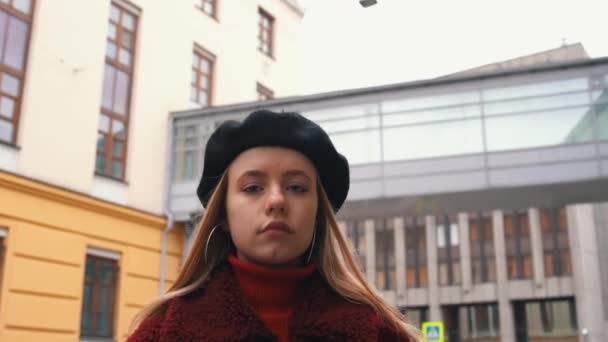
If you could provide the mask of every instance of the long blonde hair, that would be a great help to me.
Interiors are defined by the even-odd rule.
[[[354,257],[353,249],[340,230],[330,202],[320,182],[318,182],[319,214],[319,230],[312,258],[322,276],[331,288],[348,300],[368,305],[374,309],[387,325],[402,335],[412,340],[419,341],[419,333],[417,329],[407,322],[404,316],[397,310],[386,302],[378,292],[369,284]],[[186,295],[198,289],[208,281],[211,273],[218,265],[224,261],[233,248],[232,243],[227,233],[215,234],[207,247],[207,242],[213,229],[225,219],[225,201],[227,189],[227,177],[225,172],[211,196],[204,214],[198,225],[191,249],[174,284],[167,292],[149,304],[136,316],[131,325],[131,333],[144,321],[160,313],[164,310],[171,299]]]

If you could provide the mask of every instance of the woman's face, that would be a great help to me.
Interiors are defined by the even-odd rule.
[[[243,152],[232,162],[228,169],[228,185],[226,203],[228,226],[237,251],[237,257],[242,260],[258,264],[274,266],[296,266],[311,243],[318,204],[317,196],[316,171],[311,161],[299,152],[289,149],[277,147],[256,147]]]

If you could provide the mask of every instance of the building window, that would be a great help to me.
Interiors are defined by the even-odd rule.
[[[560,208],[540,209],[541,232],[543,244],[544,268],[546,277],[572,275],[571,260],[568,233],[566,208]]]
[[[473,283],[479,283],[494,282],[496,279],[496,274],[495,257],[493,239],[493,233],[492,216],[486,213],[469,214],[469,232],[471,253],[472,273]]]
[[[405,230],[406,266],[406,282],[408,288],[419,288],[428,286],[427,248],[426,245],[426,231],[425,222],[423,217],[409,217],[405,219]]]
[[[203,12],[213,18],[217,19],[217,4],[216,0],[196,0],[195,2],[195,6],[201,10]]]
[[[274,22],[274,18],[267,12],[260,7],[258,12],[259,16],[259,25],[258,46],[258,50],[270,57],[273,57],[274,53],[273,50]]]
[[[33,0],[1,0],[0,5],[0,142],[11,144],[16,144],[21,105],[22,104],[26,65],[33,14]]]
[[[354,248],[361,270],[365,273],[366,265],[366,241],[365,228],[364,221],[347,221],[346,226],[346,233],[347,237],[350,241]]]
[[[86,258],[85,277],[81,318],[81,337],[88,337],[111,338],[114,332],[114,320],[116,289],[118,270],[118,265],[116,260],[106,258],[88,254]]]
[[[6,248],[5,247],[5,232],[1,227],[0,229],[0,285],[2,284],[3,274],[4,269],[2,268],[4,267],[5,253]]]
[[[504,214],[504,229],[506,248],[508,278],[512,280],[517,279],[530,279],[533,273],[529,219],[528,212],[524,210],[522,211],[515,211]]]
[[[576,342],[578,339],[577,333],[578,327],[576,313],[575,302],[573,298],[568,298],[564,299],[552,299],[540,301],[518,301],[513,303],[514,309],[515,325],[516,337],[518,341]]]
[[[441,286],[457,285],[461,283],[461,271],[459,241],[459,229],[455,216],[444,215],[437,218],[437,225],[436,223],[437,235],[438,261],[439,282]]]
[[[381,219],[379,220],[375,220],[375,238],[376,260],[376,285],[379,290],[393,290],[396,286],[395,244],[394,243],[394,219]]]
[[[112,3],[111,7],[106,47],[106,53],[103,84],[102,99],[98,128],[97,150],[95,168],[95,173],[122,180],[125,174],[131,94],[137,22],[137,16],[116,3]]]
[[[424,307],[408,307],[400,308],[401,313],[404,314],[408,321],[414,326],[420,330],[423,322],[429,321],[429,310],[426,306]]]
[[[258,100],[262,101],[271,99],[274,97],[274,93],[269,88],[265,87],[259,83],[257,83],[257,90]]]
[[[446,306],[442,308],[442,312],[445,326],[446,335],[448,341],[465,341],[470,342],[477,341],[481,342],[500,341],[500,330],[498,310],[498,306],[495,302],[490,304],[480,304],[453,306]]]
[[[191,101],[205,107],[211,106],[212,102],[213,71],[215,58],[212,54],[205,51],[199,48],[194,50],[193,57],[191,91]]]

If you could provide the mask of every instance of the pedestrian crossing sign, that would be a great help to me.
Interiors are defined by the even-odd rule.
[[[424,342],[444,342],[444,327],[442,322],[423,322],[422,327],[422,336]]]

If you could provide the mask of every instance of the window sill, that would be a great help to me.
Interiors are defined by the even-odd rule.
[[[195,8],[206,16],[218,23],[219,23],[219,18],[218,20],[217,15],[211,15],[204,11],[202,7],[198,5],[195,4],[194,6]]]
[[[13,149],[17,151],[20,151],[21,148],[18,145],[11,143],[0,140],[0,145],[4,146],[8,148]]]
[[[95,177],[99,177],[104,179],[125,185],[129,186],[129,183],[123,179],[118,178],[103,174],[96,172],[94,172]]]
[[[111,338],[93,337],[80,337],[80,342],[115,342],[115,340]]]

